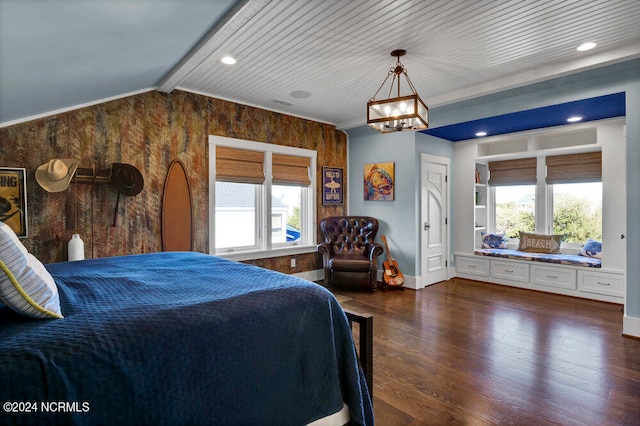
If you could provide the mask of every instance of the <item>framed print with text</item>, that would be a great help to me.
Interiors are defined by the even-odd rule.
[[[323,167],[323,178],[322,182],[323,184],[322,195],[323,205],[335,205],[343,203],[343,169],[341,168]]]
[[[19,238],[27,237],[27,210],[26,187],[26,169],[22,168],[12,168],[0,167],[0,220],[12,228]]]

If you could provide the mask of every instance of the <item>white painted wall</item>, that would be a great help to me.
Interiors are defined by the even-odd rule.
[[[473,253],[474,247],[474,202],[475,162],[477,154],[477,145],[476,141],[462,141],[454,143],[454,176],[455,184],[452,196],[452,201],[454,213],[453,228],[454,232],[452,238],[454,242],[455,251],[465,253]]]
[[[598,144],[602,146],[603,219],[603,241],[602,266],[607,269],[625,272],[626,268],[627,248],[627,223],[626,219],[627,211],[626,150],[626,139],[624,135],[624,123],[615,122],[599,125],[597,131]],[[624,240],[620,235],[625,235]]]

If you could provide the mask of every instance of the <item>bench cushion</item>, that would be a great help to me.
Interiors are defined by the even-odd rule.
[[[580,266],[596,268],[601,268],[601,259],[594,258],[577,255],[565,254],[558,253],[554,254],[524,252],[516,250],[506,249],[476,249],[473,254],[479,255],[521,260],[536,261],[576,266]]]

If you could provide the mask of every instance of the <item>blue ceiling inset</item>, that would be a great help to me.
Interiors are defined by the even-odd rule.
[[[504,134],[568,124],[567,119],[573,116],[582,116],[581,122],[598,120],[616,117],[625,116],[626,112],[625,105],[625,92],[618,93],[522,111],[465,122],[424,130],[420,132],[455,142],[470,139],[478,139],[476,132],[483,131],[487,133],[487,137]]]

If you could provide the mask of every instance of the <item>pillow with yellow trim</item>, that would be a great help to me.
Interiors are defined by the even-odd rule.
[[[520,231],[520,240],[518,250],[519,251],[542,253],[549,253],[547,254],[559,253],[562,239],[562,235],[552,235],[528,233]]]
[[[50,318],[63,318],[61,313],[58,290],[54,280],[41,262],[28,252],[11,228],[4,223],[0,221],[0,299],[7,305],[18,313],[35,318],[45,319]]]

